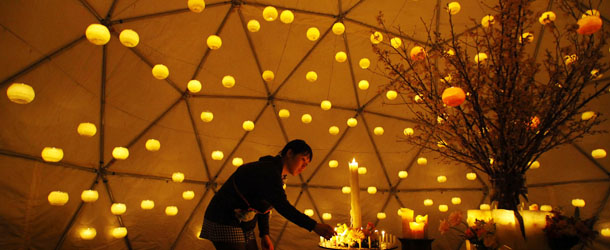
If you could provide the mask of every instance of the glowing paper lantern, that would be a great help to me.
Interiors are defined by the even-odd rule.
[[[377,188],[373,186],[371,186],[367,188],[367,192],[370,194],[375,194],[377,192]]]
[[[424,157],[419,157],[417,160],[417,164],[420,165],[427,165],[427,159]]]
[[[422,60],[426,57],[426,53],[423,47],[419,46],[414,46],[410,51],[410,58],[414,61]]]
[[[158,151],[160,149],[160,145],[161,146],[159,141],[155,139],[148,139],[145,144],[145,148],[149,151],[153,151],[151,152]]]
[[[284,119],[289,117],[290,115],[290,114],[289,110],[285,109],[280,109],[278,113],[279,117]]]
[[[533,41],[534,37],[534,35],[533,34],[529,32],[524,32],[526,33],[523,33],[519,39],[519,42],[522,43],[525,41],[527,43],[529,43]]]
[[[358,123],[356,118],[349,118],[347,121],[347,125],[350,127],[355,127],[357,124]]]
[[[115,147],[112,152],[114,159],[120,160],[124,160],[128,158],[129,154],[129,150],[127,148],[123,147]]]
[[[112,236],[117,239],[124,238],[127,234],[127,229],[124,227],[115,227],[112,231]]]
[[[396,99],[396,98],[398,94],[395,90],[390,90],[386,92],[386,97],[388,100],[392,100]]]
[[[169,70],[166,65],[160,64],[158,64],[154,66],[152,70],[152,75],[157,79],[161,80],[166,79],[169,75]]]
[[[178,208],[175,206],[167,206],[165,210],[165,214],[168,216],[173,216],[177,215],[178,211]]]
[[[363,175],[367,173],[367,169],[364,167],[358,167],[357,171],[359,175]]]
[[[305,209],[304,212],[304,214],[310,217],[314,215],[314,210],[312,209]]]
[[[541,206],[540,207],[540,211],[548,212],[552,211],[552,206],[548,205],[543,205]]]
[[[49,193],[48,198],[47,196],[50,205],[58,206],[62,206],[64,205],[68,202],[69,198],[69,197],[68,193],[60,191],[53,191]]]
[[[332,217],[331,213],[323,213],[322,218],[324,220],[331,220],[332,218]]]
[[[383,37],[382,33],[376,31],[370,36],[370,40],[372,44],[379,44],[382,40],[383,42]]]
[[[46,147],[42,149],[41,155],[43,160],[47,162],[58,162],[62,160],[64,155],[63,152],[64,151],[60,148],[50,147]]]
[[[332,32],[337,35],[339,35],[343,34],[345,30],[345,26],[340,22],[336,22],[338,23],[334,23],[332,27]]]
[[[306,37],[311,41],[315,41],[319,38],[320,34],[319,30],[315,27],[312,27],[308,29],[306,33]]]
[[[440,212],[447,212],[448,210],[448,206],[443,204],[441,206],[440,204],[438,208]]]
[[[252,121],[248,120],[243,122],[242,127],[245,131],[252,131],[254,128],[254,123]]]
[[[601,235],[605,237],[610,237],[610,228],[605,228],[601,229]]]
[[[236,167],[238,167],[242,165],[243,165],[243,159],[239,157],[236,157],[232,159],[232,165]]]
[[[583,112],[581,116],[581,120],[586,121],[586,120],[590,120],[592,118],[596,115],[595,112],[591,111],[585,111],[587,112]]]
[[[433,204],[433,200],[431,199],[425,199],[423,203],[425,207],[426,206],[432,206]]]
[[[491,208],[489,204],[481,204],[479,208],[481,210],[490,210]]]
[[[419,103],[423,101],[423,98],[421,96],[417,95],[415,96],[414,97],[414,102]]]
[[[235,78],[233,76],[227,75],[228,76],[224,76],[222,80],[222,85],[226,88],[230,88],[234,87],[235,83]]]
[[[451,202],[453,203],[451,204],[457,205],[461,204],[461,198],[459,197],[452,197]]]
[[[341,51],[340,51],[336,53],[335,58],[336,61],[342,63],[340,62],[345,62],[347,58],[347,56],[345,52]]]
[[[96,231],[95,228],[84,228],[86,229],[82,229],[79,234],[80,234],[81,239],[86,240],[90,240],[94,239],[96,235]]]
[[[495,21],[494,16],[490,15],[487,15],[482,18],[481,23],[482,27],[487,28],[491,25],[495,24]]]
[[[363,69],[367,69],[370,65],[370,60],[367,58],[361,58],[359,62],[359,66]]]
[[[410,136],[414,134],[414,129],[412,128],[406,128],[403,130],[403,134],[406,136]]]
[[[7,95],[10,101],[11,101],[18,104],[28,104],[34,99],[35,95],[34,89],[30,86],[26,84],[22,83],[12,83],[7,90]]]
[[[564,61],[566,65],[569,65],[577,61],[578,59],[578,57],[574,54],[570,55],[563,56],[565,61]]]
[[[205,3],[204,0],[188,0],[187,4],[189,9],[193,12],[198,13],[202,12],[203,11],[205,7]]]
[[[262,74],[262,77],[264,81],[269,82],[273,81],[274,79],[274,74],[273,72],[269,70],[265,70]]]
[[[592,151],[591,154],[593,158],[598,159],[605,158],[606,156],[607,155],[605,150],[603,149],[596,149]]]
[[[180,172],[174,172],[172,175],[172,181],[175,182],[179,183],[183,182],[183,181],[185,178],[184,174]]]
[[[155,204],[154,205],[154,201],[150,200],[142,200],[141,203],[141,208],[144,210],[149,210],[153,209]]]
[[[437,182],[439,183],[443,183],[447,181],[447,177],[445,176],[438,176],[437,178]]]
[[[455,107],[460,105],[465,101],[465,97],[466,97],[465,93],[461,88],[457,87],[452,87],[445,89],[442,94],[442,99],[444,104],[451,107]]]
[[[315,82],[317,79],[317,73],[313,71],[310,71],[306,73],[306,80],[310,82]]]
[[[584,207],[585,205],[585,201],[582,199],[573,199],[572,201],[572,205],[575,207]]]
[[[547,11],[547,12],[542,13],[539,19],[540,24],[545,25],[554,22],[556,18],[556,14],[555,13],[551,11]]]
[[[473,181],[471,180],[475,180],[477,176],[476,173],[472,172],[468,173],[467,172],[466,177],[467,179]]]
[[[449,56],[453,56],[455,55],[455,51],[453,49],[449,49],[444,51],[444,55]]]
[[[122,31],[119,36],[119,39],[122,44],[127,47],[134,47],[138,45],[139,41],[139,35],[134,31],[130,29],[126,29]]]
[[[581,18],[577,23],[579,27],[576,32],[582,35],[589,35],[594,33],[601,29],[602,25],[602,21],[600,17],[594,15],[592,16],[586,16]]]
[[[360,81],[359,81],[358,85],[359,89],[363,90],[367,90],[369,87],[369,82],[366,80],[362,80]]]
[[[488,58],[486,54],[481,52],[476,55],[475,55],[474,59],[475,63],[483,63]]]
[[[330,160],[328,164],[330,168],[334,168],[338,167],[338,161],[336,160]]]
[[[194,191],[188,190],[189,191],[184,191],[182,194],[183,199],[186,200],[191,200],[193,199],[195,195]]]
[[[222,160],[224,157],[224,155],[222,151],[219,151],[217,150],[212,152],[211,156],[213,160]]]
[[[214,116],[212,112],[208,111],[203,111],[200,116],[201,120],[204,122],[211,122],[213,120]]]
[[[83,202],[89,203],[94,202],[98,200],[99,196],[98,192],[95,190],[84,190],[81,194],[81,198]]]
[[[336,126],[331,126],[329,129],[329,133],[332,135],[337,135],[340,131],[340,129]]]
[[[375,127],[374,130],[374,134],[380,136],[384,134],[384,130],[383,127]]]
[[[408,174],[408,172],[406,171],[400,171],[398,172],[398,176],[400,179],[404,179],[407,178]]]
[[[303,114],[301,118],[301,121],[306,124],[307,124],[311,123],[312,119],[312,116],[309,114]]]
[[[285,10],[281,12],[280,17],[280,21],[283,23],[288,24],[293,22],[294,20],[294,14],[289,10]]]
[[[387,216],[386,215],[384,212],[381,212],[377,213],[377,219],[381,220],[386,219]]]
[[[249,20],[249,22],[247,24],[247,29],[251,32],[258,32],[260,29],[260,24],[257,20],[251,19],[253,20]]]
[[[107,27],[103,25],[99,24],[92,24],[87,27],[86,32],[87,33],[85,33],[88,40],[92,43],[96,45],[104,45],[108,43],[110,39],[110,33]]]
[[[201,82],[197,80],[190,80],[187,85],[187,89],[192,93],[196,93],[200,91],[202,87]]]
[[[341,190],[343,194],[347,194],[351,193],[351,187],[347,186],[343,186]]]
[[[395,37],[390,40],[391,46],[397,49],[402,45],[402,40],[400,38],[396,37]]]
[[[216,50],[220,48],[222,45],[222,40],[219,36],[215,35],[209,35],[206,41],[207,46],[212,50]]]
[[[540,167],[540,163],[537,161],[533,161],[535,162],[531,162],[531,164],[529,164],[530,169],[536,169]]]
[[[323,100],[321,103],[321,109],[326,111],[331,109],[332,105],[332,103],[328,100]]]
[[[277,19],[278,13],[276,8],[272,6],[268,6],[263,9],[263,14],[262,12],[263,18],[267,21],[273,21]]]
[[[450,15],[454,15],[458,13],[461,9],[461,5],[457,2],[452,2],[447,5],[448,6],[447,8],[448,12]]]
[[[113,203],[111,206],[111,213],[114,215],[121,215],[125,213],[126,211],[126,205],[123,203]]]

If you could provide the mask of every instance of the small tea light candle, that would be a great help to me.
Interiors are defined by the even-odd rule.
[[[572,205],[575,207],[584,207],[585,205],[585,201],[582,199],[573,199],[572,201]]]

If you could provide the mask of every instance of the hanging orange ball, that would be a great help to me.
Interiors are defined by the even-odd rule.
[[[594,33],[601,29],[602,25],[602,21],[600,17],[596,16],[586,16],[577,21],[578,26],[579,24],[579,27],[576,32],[582,35],[589,35]]]
[[[465,97],[466,97],[465,93],[461,88],[457,87],[452,87],[445,89],[442,94],[442,99],[444,104],[451,107],[455,107],[460,105],[465,101]]]

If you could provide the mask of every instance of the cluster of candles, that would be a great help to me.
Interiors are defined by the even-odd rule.
[[[402,208],[398,211],[402,219],[402,228],[403,238],[416,239],[422,239],[426,238],[427,229],[428,223],[428,215],[417,215],[414,219],[414,211],[410,209],[406,208]]]
[[[375,229],[373,239],[370,235],[367,239],[368,241],[368,248],[372,248],[376,246],[380,249],[387,249],[394,248],[397,244],[397,237],[384,231],[379,232],[379,231]],[[341,248],[350,247],[350,239],[346,238],[347,231],[342,234],[334,236],[328,240],[321,237],[320,238],[319,246],[327,248]],[[362,242],[357,242],[358,249],[364,248]]]

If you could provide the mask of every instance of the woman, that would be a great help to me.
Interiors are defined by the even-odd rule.
[[[246,250],[258,249],[253,230],[258,223],[262,249],[274,249],[273,244],[269,236],[269,212],[273,207],[284,217],[299,226],[328,239],[335,234],[334,230],[330,225],[319,223],[305,215],[292,206],[287,199],[283,186],[283,181],[288,173],[295,176],[301,173],[311,161],[313,153],[309,145],[303,140],[293,140],[286,144],[278,156],[262,156],[259,161],[246,164],[238,168],[221,187],[212,199],[207,208],[205,215],[200,237],[208,239],[212,241],[217,250]]]

